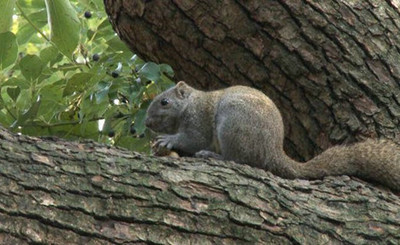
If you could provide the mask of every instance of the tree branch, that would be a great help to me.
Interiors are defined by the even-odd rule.
[[[278,244],[289,243],[301,244],[306,241],[316,244],[332,242],[361,244],[370,242],[387,243],[400,241],[400,198],[388,190],[348,177],[332,177],[319,181],[285,180],[261,170],[229,162],[188,158],[177,159],[150,157],[89,141],[83,142],[70,142],[59,139],[42,139],[13,134],[0,127],[0,236],[0,240],[20,244],[34,242],[38,243],[77,244],[83,243],[100,244],[137,242],[163,244],[170,242],[179,244],[196,243],[215,243],[219,244],[248,243]]]

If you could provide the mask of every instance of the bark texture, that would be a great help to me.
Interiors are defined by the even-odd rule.
[[[119,36],[137,53],[149,60],[171,64],[176,73],[175,80],[184,80],[195,86],[207,89],[238,84],[248,85],[262,90],[276,102],[282,113],[286,124],[286,148],[289,155],[298,159],[307,160],[333,144],[356,141],[364,137],[385,137],[400,142],[399,120],[400,116],[400,8],[400,2],[393,0],[382,1],[370,0],[324,0],[320,1],[302,0],[217,0],[165,0],[153,1],[137,0],[127,1],[119,0],[104,0],[111,22]]]
[[[400,240],[400,197],[384,188],[375,187],[371,184],[347,177],[327,178],[321,181],[285,180],[261,170],[229,162],[185,158],[179,159],[147,157],[136,153],[91,142],[70,142],[53,138],[44,139],[15,135],[0,127],[0,244],[195,244],[398,244]]]

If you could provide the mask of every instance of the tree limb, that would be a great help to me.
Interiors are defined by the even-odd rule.
[[[25,244],[30,243],[51,244],[126,244],[139,243],[162,244],[172,243],[177,244],[234,244],[301,244],[305,243],[320,244],[328,242],[360,244],[365,243],[395,244],[400,241],[400,198],[389,190],[349,177],[330,177],[319,181],[285,180],[261,170],[229,162],[188,158],[179,159],[150,157],[89,141],[83,142],[71,142],[54,138],[36,138],[13,134],[0,127],[0,244]]]

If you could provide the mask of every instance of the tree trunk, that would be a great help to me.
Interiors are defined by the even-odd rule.
[[[207,89],[238,84],[248,85],[262,90],[276,102],[285,119],[286,137],[285,147],[289,155],[300,160],[306,160],[334,144],[355,141],[365,137],[385,137],[400,142],[399,120],[400,116],[400,32],[400,3],[393,0],[382,1],[364,0],[353,1],[337,0],[307,1],[271,0],[260,1],[254,0],[207,0],[197,1],[183,0],[133,1],[103,0],[112,24],[120,37],[137,53],[149,60],[171,64],[176,73],[176,80],[184,80],[193,85]]]
[[[400,240],[400,197],[387,190],[359,180],[347,177],[327,178],[321,181],[285,180],[262,170],[229,162],[186,158],[178,159],[149,157],[92,142],[73,142],[52,138],[36,138],[12,134],[0,127],[0,244],[129,244],[138,243],[161,244],[341,244],[397,244]]]

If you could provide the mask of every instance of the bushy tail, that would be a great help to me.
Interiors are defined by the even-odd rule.
[[[383,184],[396,191],[400,191],[400,146],[388,140],[370,140],[365,141],[348,146],[340,146],[332,147],[309,161],[305,163],[299,163],[290,159],[285,161],[287,167],[293,170],[294,176],[288,176],[289,178],[293,177],[303,179],[319,179],[325,176],[336,175],[344,175],[355,176],[365,180],[369,180]]]

